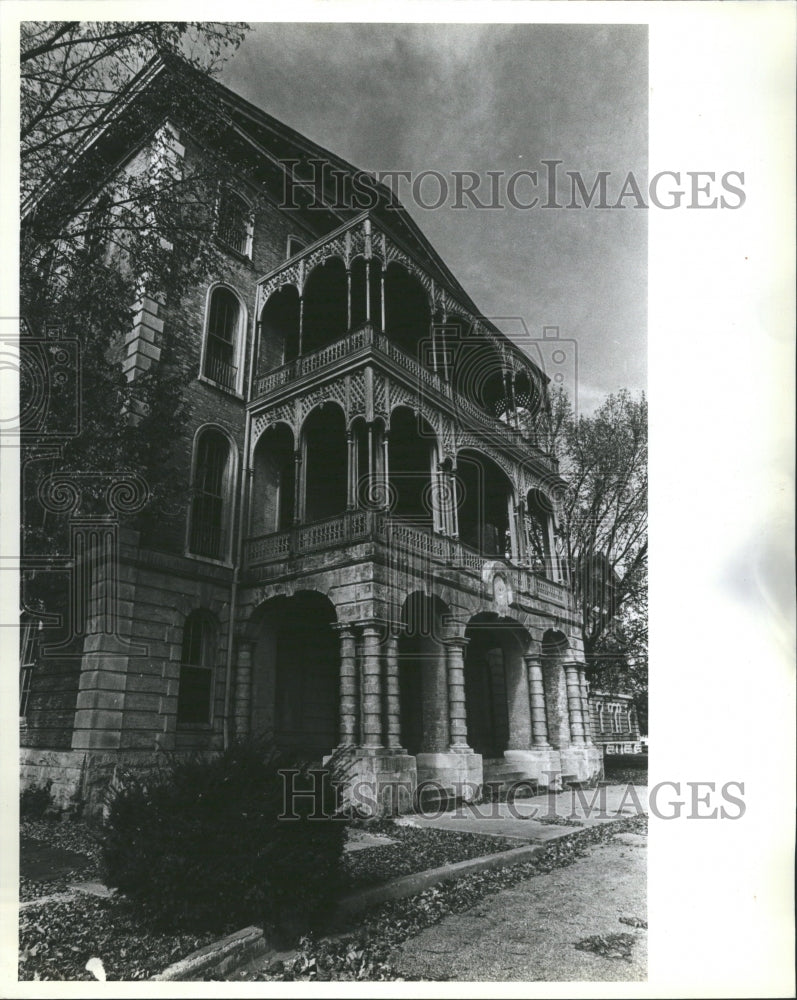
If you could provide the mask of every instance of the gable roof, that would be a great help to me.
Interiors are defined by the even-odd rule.
[[[96,126],[79,146],[60,177],[49,179],[22,207],[22,227],[35,218],[38,206],[52,198],[75,208],[91,197],[100,183],[133,156],[168,117],[180,126],[183,112],[177,95],[188,92],[199,100],[203,110],[214,119],[215,126],[249,152],[263,178],[283,185],[287,161],[298,161],[299,167],[317,159],[330,165],[337,174],[351,179],[365,172],[274,117],[173,54],[162,53],[149,61],[99,117]],[[484,316],[393,192],[374,178],[371,187],[379,202],[369,212],[406,247],[432,278],[449,289],[453,297],[502,340],[511,345],[511,340]],[[331,195],[327,188],[321,196],[325,207],[298,211],[305,224],[319,239],[362,214],[362,207],[341,200],[338,184]],[[308,179],[297,167],[293,170],[295,182]],[[297,189],[297,204],[303,196],[302,189]]]

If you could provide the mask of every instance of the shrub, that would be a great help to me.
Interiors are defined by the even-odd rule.
[[[20,792],[20,817],[37,820],[42,818],[51,806],[51,789],[52,781],[48,780],[44,785],[26,788]]]
[[[155,776],[129,776],[113,792],[103,836],[102,852],[107,884],[116,887],[160,926],[221,930],[256,922],[288,938],[318,928],[327,917],[340,884],[344,825],[340,818],[310,819],[315,803],[310,797],[296,801],[295,819],[280,818],[284,810],[284,770],[289,763],[269,746],[252,742],[236,744],[212,760],[193,759],[171,764]],[[330,780],[318,781],[326,815],[335,815],[335,793]],[[304,767],[293,780],[295,788],[311,788],[313,779]]]

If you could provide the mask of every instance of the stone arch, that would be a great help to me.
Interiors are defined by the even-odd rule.
[[[528,696],[523,656],[531,638],[523,625],[514,619],[491,612],[481,611],[471,617],[464,632],[468,642],[465,661],[465,686],[468,727],[468,745],[488,759],[502,756],[507,749],[524,749],[529,746],[531,737]]]
[[[254,611],[247,626],[247,635],[253,643],[252,662],[251,728],[253,735],[273,739],[278,748],[297,756],[314,760],[332,751],[338,740],[339,716],[338,710],[339,646],[333,625],[337,622],[336,610],[330,599],[316,590],[299,590],[290,596],[275,596],[261,603]]]

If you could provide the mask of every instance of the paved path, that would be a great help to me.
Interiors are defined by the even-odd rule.
[[[519,798],[513,803],[488,803],[472,806],[464,805],[448,812],[410,815],[398,821],[409,825],[514,838],[526,842],[540,842],[556,838],[570,831],[562,821],[573,828],[599,825],[627,816],[647,811],[647,786],[611,785],[579,792],[568,791],[552,795],[540,795],[529,798]]]
[[[588,855],[567,868],[559,868],[487,897],[466,913],[453,915],[404,942],[394,962],[403,977],[410,980],[437,979],[461,981],[633,981],[646,980],[647,930],[621,923],[620,916],[646,921],[646,837],[636,834],[619,834],[607,842],[590,847]],[[626,934],[633,936],[630,960],[575,949],[575,944],[588,936]]]

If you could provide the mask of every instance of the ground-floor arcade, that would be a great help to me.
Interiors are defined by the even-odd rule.
[[[530,623],[531,615],[503,615],[494,610],[470,610],[427,590],[409,590],[387,615],[379,601],[370,602],[374,613],[352,615],[348,603],[337,604],[309,581],[309,589],[271,588],[284,591],[254,602],[237,644],[233,727],[239,736],[264,736],[285,751],[308,760],[325,759],[337,750],[347,749],[355,760],[353,779],[369,784],[377,798],[381,787],[397,782],[408,788],[436,785],[461,799],[476,799],[484,782],[506,773],[534,780],[541,788],[559,784],[563,775],[588,783],[600,775],[601,754],[592,739],[584,663],[576,643],[560,629]]]

